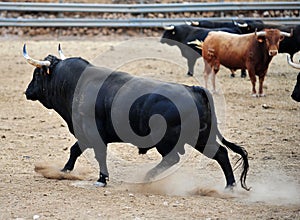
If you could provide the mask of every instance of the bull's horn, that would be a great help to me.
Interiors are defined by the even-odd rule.
[[[239,27],[248,27],[248,24],[246,23],[242,24],[238,22],[234,21],[234,25],[238,26]]]
[[[291,29],[291,33],[283,32],[281,30],[280,34],[281,36],[290,37],[293,35],[293,29]]]
[[[167,30],[174,30],[175,26],[173,25],[169,25],[171,26],[164,26],[164,29]]]
[[[67,58],[65,57],[61,48],[61,47],[60,43],[58,47],[58,52],[61,60],[63,60]]]
[[[203,45],[203,41],[199,41],[197,38],[196,40],[188,42],[187,44],[189,45],[193,44],[197,46],[196,47],[202,50]]]
[[[190,21],[185,21],[185,24],[188,25],[192,25],[192,22]]]
[[[255,35],[259,37],[265,36],[266,34],[266,32],[265,31],[261,31],[257,32],[255,30]]]
[[[192,21],[192,25],[197,26],[199,25],[199,22],[195,21]]]
[[[297,69],[300,69],[300,63],[296,63],[292,62],[290,54],[288,54],[287,57],[287,61],[289,65]]]
[[[23,55],[25,59],[26,59],[28,63],[36,67],[49,66],[51,65],[51,62],[49,61],[42,61],[36,60],[30,57],[27,52],[26,49],[26,44],[24,44],[23,49]]]

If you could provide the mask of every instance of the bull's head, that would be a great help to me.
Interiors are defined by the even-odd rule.
[[[195,27],[185,24],[183,25],[178,25],[176,26],[172,25],[168,26],[164,26],[164,30],[165,30],[161,39],[161,43],[166,43],[171,46],[178,45],[178,43],[179,43],[183,44],[187,37],[194,28]]]
[[[27,99],[32,100],[39,100],[45,107],[50,108],[51,108],[50,104],[48,100],[49,90],[49,86],[52,76],[51,74],[54,68],[59,61],[60,63],[60,59],[56,58],[55,56],[49,55],[43,60],[37,60],[30,57],[27,52],[26,48],[26,44],[24,44],[23,51],[23,55],[27,62],[32,65],[36,67],[34,70],[32,81],[30,83],[25,93]]]
[[[172,46],[173,44],[174,46],[174,42],[171,41],[173,40],[178,41],[177,39],[175,27],[174,25],[169,25],[171,26],[163,26],[164,30],[165,30],[162,37],[160,41],[162,43],[166,43]]]
[[[291,37],[292,35],[292,30],[291,33],[283,32],[277,29],[265,29],[264,31],[256,32],[255,33],[257,41],[261,43],[265,43],[269,54],[269,56],[274,56],[278,54],[279,44],[284,38],[285,37]]]

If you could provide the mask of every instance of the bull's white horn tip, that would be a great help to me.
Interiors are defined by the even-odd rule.
[[[28,58],[28,56],[26,48],[26,43],[24,43],[23,48],[23,56],[26,58]]]
[[[58,47],[58,51],[59,55],[62,60],[66,59],[66,57],[65,57],[61,48],[61,44],[59,43]]]

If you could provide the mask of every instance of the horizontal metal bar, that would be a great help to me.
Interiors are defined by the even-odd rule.
[[[199,3],[189,3],[167,4],[97,4],[63,3],[38,3],[16,2],[0,2],[0,11],[27,11],[50,12],[91,12],[106,13],[104,12],[117,13],[161,13],[176,12],[174,13],[183,12],[194,12],[217,11],[237,11],[260,10],[300,10],[300,4],[299,0],[294,2],[227,2]]]
[[[183,24],[187,21],[191,20],[191,18],[176,18],[150,19],[144,18],[122,19],[91,19],[79,18],[75,19],[69,18],[42,19],[34,19],[12,18],[0,18],[0,26],[29,27],[161,27],[167,25],[176,25]],[[281,24],[300,24],[300,17],[296,18],[289,18],[291,17],[283,18],[277,18],[261,18],[265,22],[271,22]],[[229,21],[242,19],[237,17],[224,17],[204,18],[200,17],[198,18],[192,18],[193,21],[200,20],[223,21]],[[257,20],[257,18],[252,18],[242,18],[249,20]]]

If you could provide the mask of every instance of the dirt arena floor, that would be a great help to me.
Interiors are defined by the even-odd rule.
[[[238,71],[236,78],[230,78],[228,70],[222,68],[217,76],[217,86],[218,94],[214,94],[218,115],[219,126],[226,138],[246,148],[249,154],[250,167],[247,184],[253,188],[248,192],[242,189],[239,184],[233,193],[224,190],[225,180],[220,168],[214,161],[203,156],[187,146],[187,152],[178,166],[155,182],[149,183],[140,182],[146,171],[160,160],[155,150],[150,150],[148,156],[139,156],[136,148],[128,144],[120,143],[110,144],[108,152],[108,166],[110,173],[110,180],[106,188],[98,188],[92,185],[98,179],[98,168],[93,157],[93,152],[89,150],[80,157],[73,172],[68,175],[74,180],[56,180],[61,176],[59,172],[68,158],[70,148],[76,140],[68,131],[66,124],[55,111],[46,109],[39,103],[26,100],[24,93],[32,77],[34,67],[26,63],[22,55],[23,44],[27,43],[28,53],[33,57],[39,59],[51,54],[58,55],[57,47],[60,42],[66,57],[80,56],[99,66],[103,66],[127,71],[135,75],[191,85],[203,85],[202,70],[203,66],[201,58],[197,63],[195,77],[186,77],[186,64],[177,48],[160,44],[159,39],[138,37],[134,38],[120,38],[99,37],[91,39],[77,39],[55,38],[51,40],[41,39],[0,38],[1,69],[0,80],[0,104],[1,108],[0,121],[0,219],[182,219],[300,219],[300,104],[290,98],[298,71],[287,66],[285,54],[278,54],[271,63],[265,83],[266,98],[251,98],[251,84],[248,77],[242,80]],[[239,158],[230,151],[232,165]],[[237,181],[242,170],[237,169],[235,173]],[[42,173],[35,172],[36,167]]]

